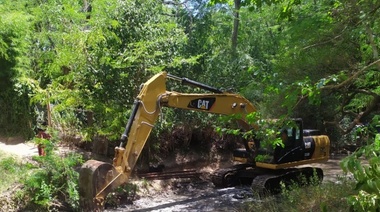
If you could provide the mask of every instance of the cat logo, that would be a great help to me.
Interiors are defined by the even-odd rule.
[[[193,108],[203,110],[210,110],[215,102],[216,99],[214,98],[198,98],[200,99],[195,99],[190,101],[188,105],[188,108]]]

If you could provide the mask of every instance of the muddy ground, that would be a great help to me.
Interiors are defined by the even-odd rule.
[[[207,178],[207,176],[204,176],[197,179],[181,179],[144,181],[135,179],[131,182],[139,185],[138,198],[131,204],[122,205],[117,208],[115,208],[105,210],[110,212],[119,211],[152,211],[156,212],[189,211],[239,211],[245,202],[253,202],[258,201],[251,190],[249,186],[242,186],[220,189],[216,189],[213,185]],[[317,163],[312,166],[322,168],[324,172],[324,182],[332,181],[335,182],[338,176],[343,176],[343,172],[340,168],[339,163],[344,156],[335,156],[325,163]]]

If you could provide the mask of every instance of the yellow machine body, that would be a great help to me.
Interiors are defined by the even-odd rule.
[[[248,114],[257,111],[253,104],[243,97],[237,94],[224,92],[215,88],[184,78],[179,78],[163,72],[154,76],[144,83],[138,96],[136,97],[131,116],[127,124],[126,129],[122,136],[120,146],[115,149],[115,154],[112,165],[97,161],[91,160],[86,162],[82,167],[80,174],[80,187],[79,189],[82,207],[95,211],[101,210],[104,199],[109,192],[122,184],[127,182],[131,174],[161,111],[161,107],[169,107],[225,115],[235,115],[240,118],[237,120],[240,126],[244,130],[248,130],[258,128],[258,126],[250,124],[245,119]],[[316,162],[327,161],[329,153],[329,140],[327,136],[314,136],[315,148],[312,155],[309,159],[279,164],[261,163],[257,162],[255,166],[270,169],[279,169]],[[182,81],[183,84],[187,84],[199,87],[210,91],[210,93],[190,94],[171,91],[166,91],[166,82],[168,78]],[[246,157],[243,162],[254,163],[254,159],[257,151],[253,141],[245,144]]]

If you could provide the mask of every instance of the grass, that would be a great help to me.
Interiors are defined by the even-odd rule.
[[[308,211],[312,212],[327,211],[332,211],[336,212],[341,211],[350,211],[350,207],[347,201],[347,197],[352,194],[353,194],[355,185],[353,181],[341,176],[338,181],[334,183],[332,182],[326,182],[318,185],[316,184],[305,187],[301,187],[296,185],[293,185],[288,188],[284,188],[281,194],[274,196],[261,197],[257,196],[254,201],[248,202],[235,211],[255,211],[278,212],[286,211],[289,212]]]
[[[23,161],[18,157],[14,155],[0,151],[0,171],[1,175],[0,186],[0,193],[2,193],[10,188],[12,188],[15,184],[19,183],[24,179],[25,179],[27,171],[30,170],[30,164],[23,163]]]

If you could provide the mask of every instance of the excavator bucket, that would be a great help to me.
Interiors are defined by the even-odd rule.
[[[80,205],[82,210],[87,211],[102,211],[104,208],[104,200],[108,193],[112,191],[112,189],[119,185],[120,179],[119,180],[120,175],[117,171],[111,164],[99,161],[93,160],[89,160],[84,163],[81,168],[79,174],[79,185]]]

